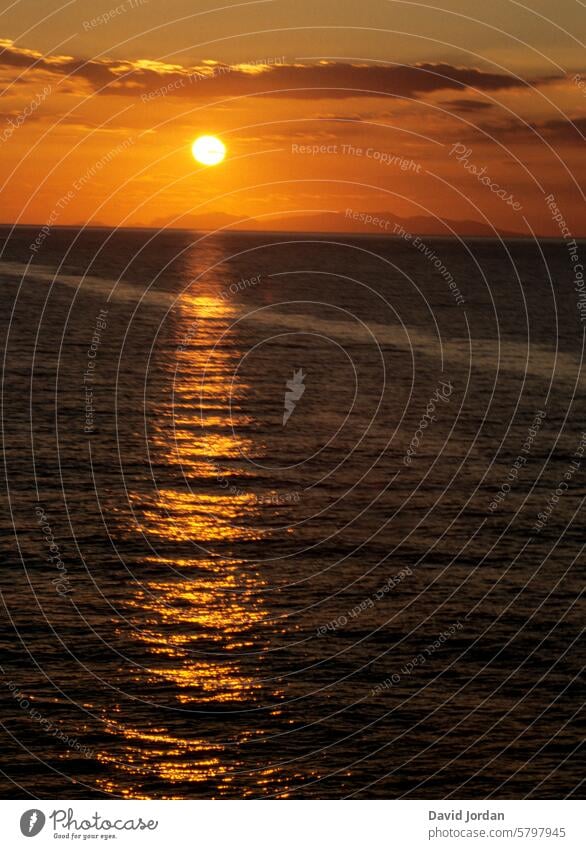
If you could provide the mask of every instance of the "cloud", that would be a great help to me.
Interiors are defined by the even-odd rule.
[[[367,120],[372,117],[381,117],[368,113],[364,114],[356,113],[320,113],[313,116],[315,120],[318,120],[332,122],[348,122],[359,123]]]
[[[585,140],[586,134],[586,117],[563,120],[554,119],[536,127],[542,134],[553,137],[557,141],[563,141],[577,143],[581,143]]]
[[[128,96],[168,96],[192,99],[252,95],[304,99],[391,96],[420,98],[437,91],[463,91],[467,90],[496,91],[519,88],[550,81],[554,79],[526,81],[510,75],[491,73],[475,68],[458,67],[446,63],[409,65],[390,65],[322,61],[316,64],[287,64],[283,63],[228,65],[210,61],[191,67],[148,60],[124,61],[109,59],[85,59],[68,56],[44,56],[39,52],[18,47],[11,40],[1,39],[0,44],[0,68],[27,71],[43,72],[85,82],[96,92]]]
[[[586,136],[586,118],[582,117],[572,118],[552,119],[539,123],[531,123],[527,125],[520,123],[511,123],[496,125],[483,125],[478,127],[485,132],[502,139],[525,141],[538,141],[537,134],[550,143],[583,144]]]
[[[494,104],[487,101],[460,99],[454,99],[441,104],[442,106],[451,108],[459,112],[469,113],[472,112],[480,112],[488,109],[493,108]]]

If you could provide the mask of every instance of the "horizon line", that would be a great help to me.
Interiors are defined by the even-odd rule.
[[[214,229],[187,227],[158,227],[151,225],[137,225],[127,226],[100,224],[65,224],[52,226],[53,230],[76,230],[141,231],[162,233],[168,232],[198,233],[211,235],[227,232],[250,235],[264,234],[269,235],[297,235],[365,237],[404,241],[401,234],[370,231],[281,230],[246,229],[228,226]],[[532,241],[536,239],[562,243],[566,241],[565,237],[540,234],[506,233],[491,235],[473,233],[449,235],[442,233],[427,233],[415,232],[411,235],[433,239],[456,240],[478,239],[490,241]],[[0,228],[21,229],[36,229],[47,225],[39,223],[26,224],[10,222],[0,222]],[[586,234],[582,235],[572,235],[572,238],[581,241],[586,241]]]

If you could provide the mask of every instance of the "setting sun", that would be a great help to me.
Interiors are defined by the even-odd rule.
[[[214,136],[208,135],[200,137],[193,142],[192,149],[192,153],[195,160],[204,165],[211,166],[218,164],[224,159],[226,151],[225,146],[221,140]]]

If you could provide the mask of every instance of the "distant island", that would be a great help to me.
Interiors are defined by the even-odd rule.
[[[400,237],[405,232],[420,235],[452,237],[463,236],[520,238],[529,237],[528,233],[496,229],[487,224],[473,220],[455,220],[418,216],[402,218],[386,211],[364,212],[347,208],[336,212],[310,212],[293,215],[272,215],[264,219],[240,218],[224,213],[213,213],[198,215],[183,215],[176,218],[168,217],[156,219],[151,226],[157,229],[178,229],[204,231],[213,231],[221,229],[248,231],[260,231],[358,234],[362,233]]]

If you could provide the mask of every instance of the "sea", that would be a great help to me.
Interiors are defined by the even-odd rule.
[[[399,799],[567,798],[581,795],[580,671],[583,666],[583,501],[586,490],[586,404],[583,374],[585,308],[568,242],[333,234],[158,231],[3,226],[0,230],[2,509],[0,519],[2,798],[56,799]]]

